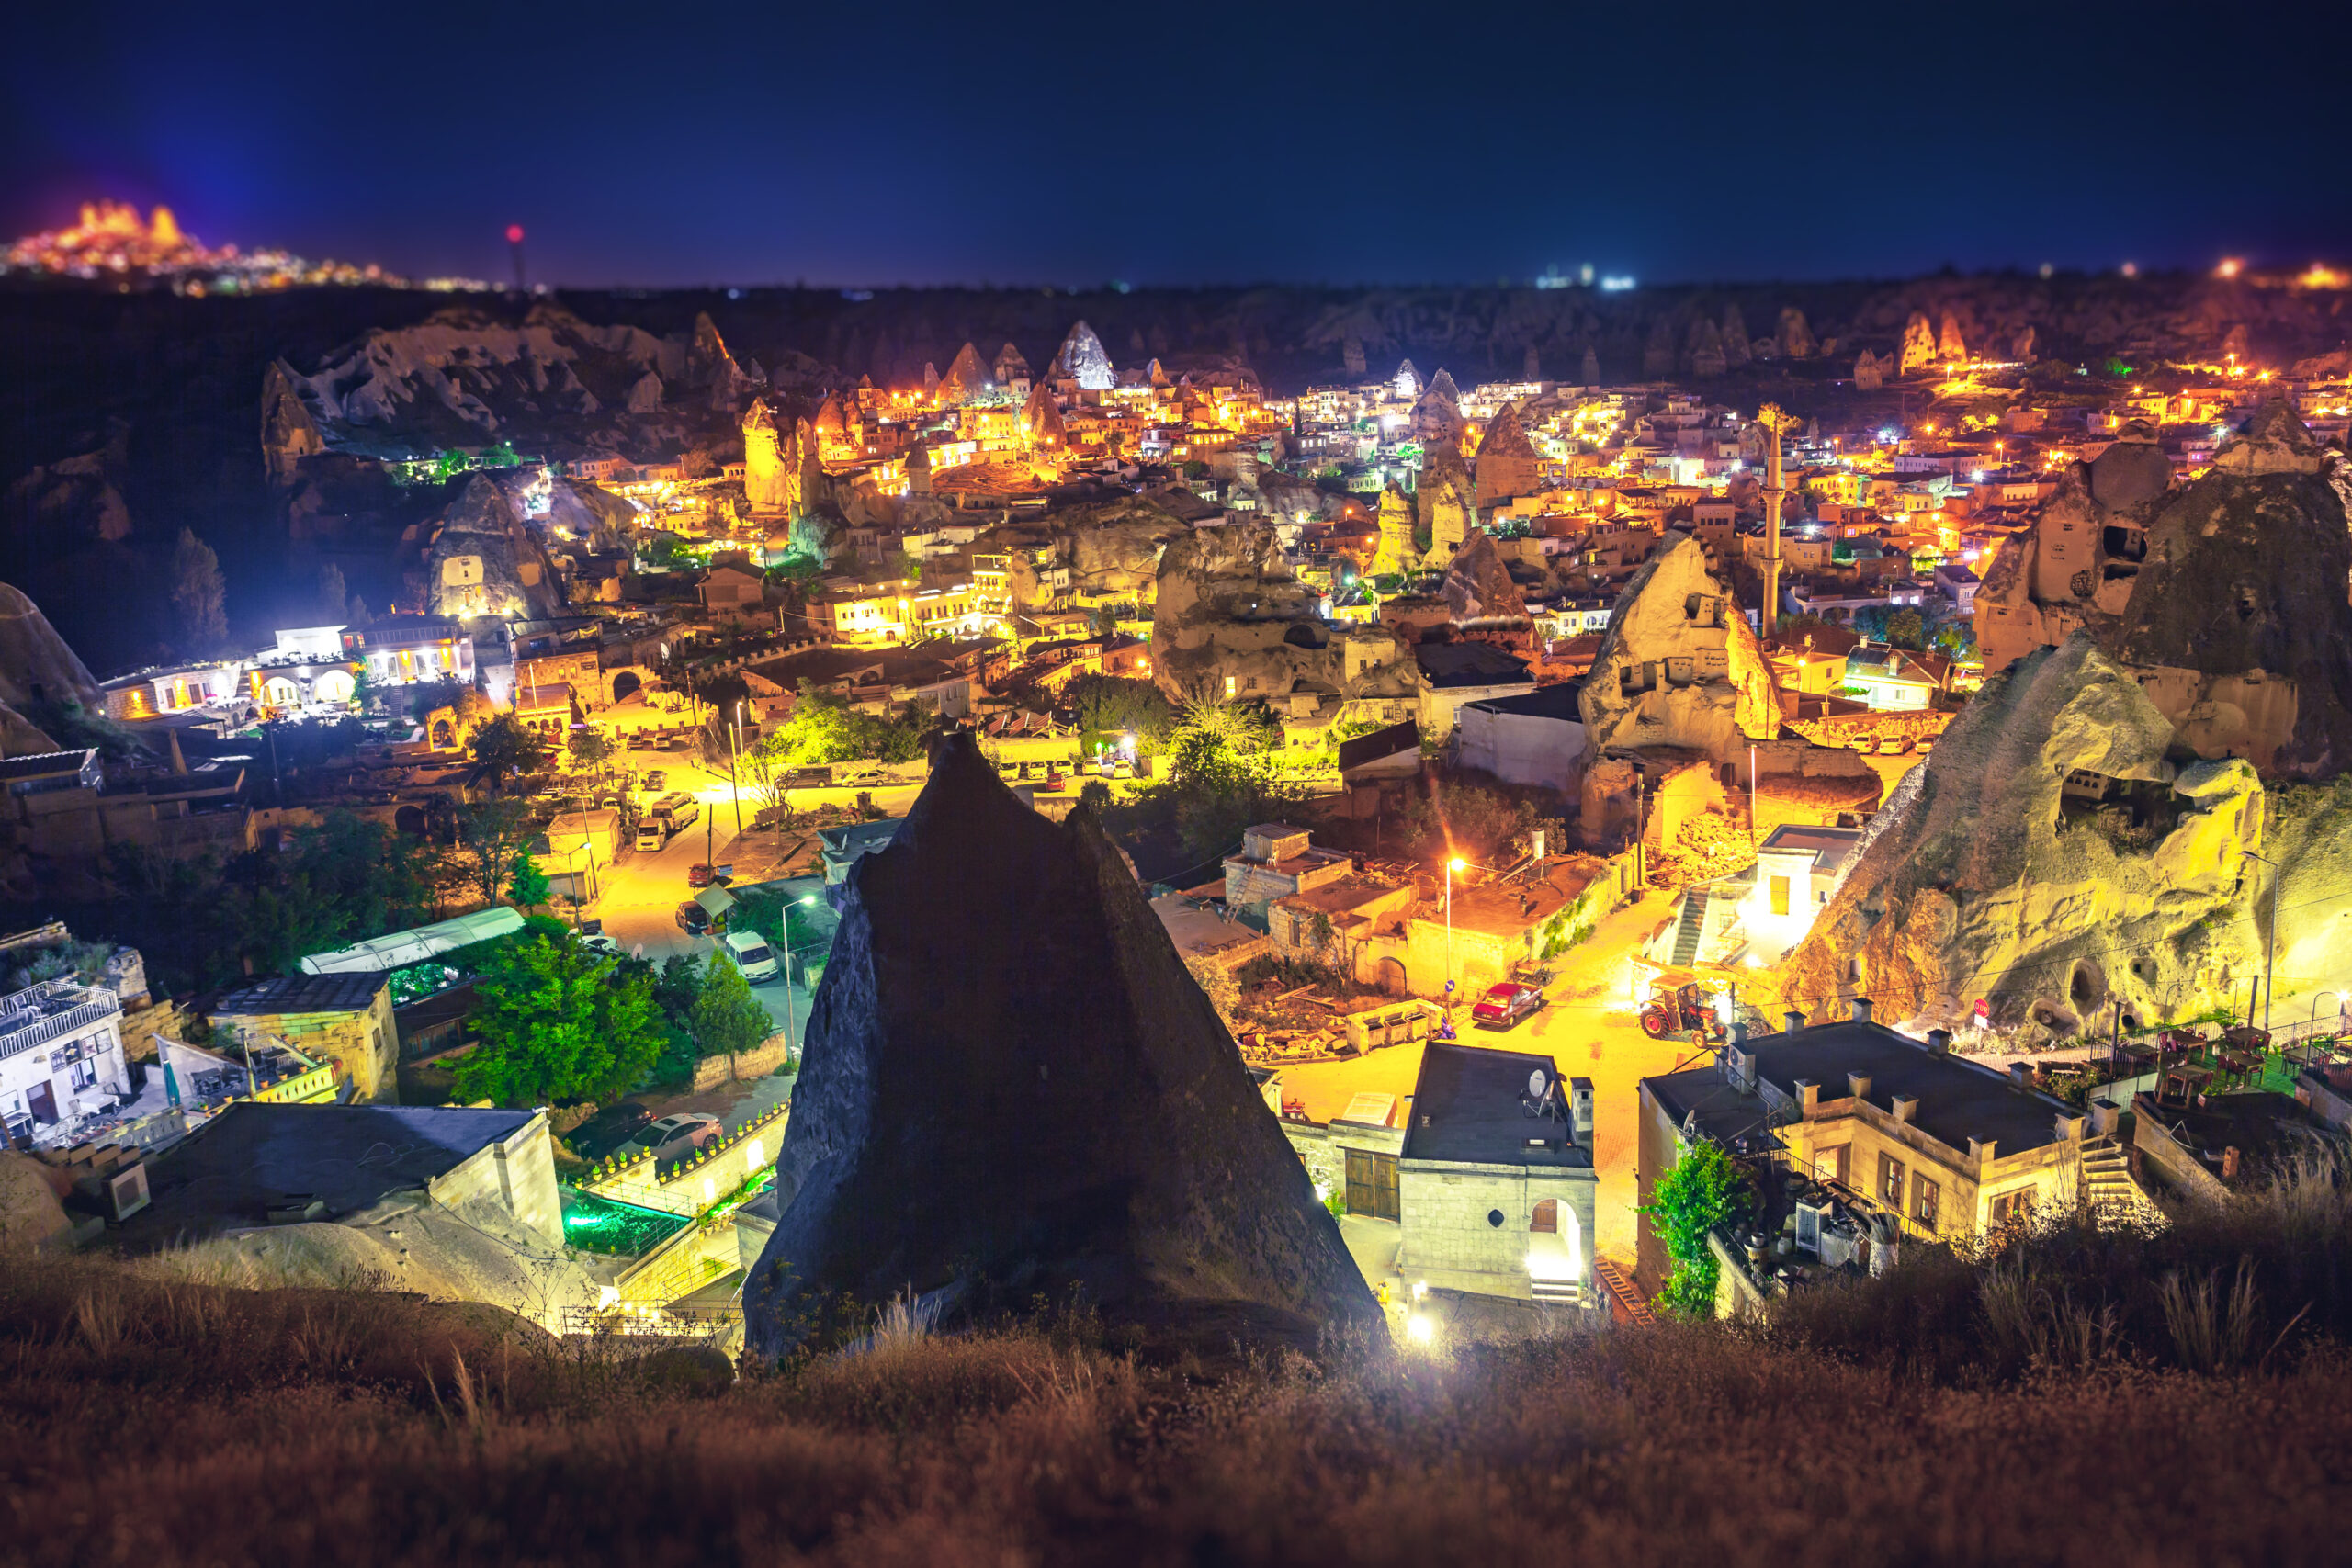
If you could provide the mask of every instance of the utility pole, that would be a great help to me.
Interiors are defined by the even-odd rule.
[[[2265,967],[2261,986],[2263,1010],[2262,1028],[2267,1036],[2270,1028],[2270,999],[2274,983],[2279,868],[2275,861],[2248,850],[2240,852],[2268,866],[2270,873],[2270,920],[2266,937]],[[2248,1021],[2249,1027],[2253,1024],[2252,1009],[2250,1005]]]

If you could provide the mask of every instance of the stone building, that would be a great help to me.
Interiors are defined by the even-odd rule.
[[[1746,1159],[1768,1160],[1840,1190],[1866,1212],[1885,1215],[1906,1235],[1930,1241],[1970,1240],[2031,1213],[2070,1209],[2082,1201],[2086,1156],[2112,1155],[2109,1141],[2089,1136],[2086,1115],[2025,1080],[1951,1054],[1943,1031],[1918,1042],[1872,1021],[1869,1001],[1858,998],[1850,1020],[1810,1025],[1792,1012],[1785,1033],[1734,1042],[1713,1065],[1640,1080],[1636,1168],[1639,1202],[1652,1203],[1658,1181],[1696,1141],[1706,1139]],[[1637,1233],[1635,1283],[1653,1295],[1673,1268],[1663,1240],[1645,1217]]]
[[[280,1038],[307,1056],[335,1061],[350,1082],[356,1100],[398,1103],[398,1036],[393,1019],[389,982],[382,974],[306,974],[266,979],[228,991],[210,1010],[215,1028]]]
[[[1395,1247],[1385,1271],[1375,1265],[1367,1270],[1416,1299],[1429,1290],[1570,1305],[1597,1306],[1591,1246],[1598,1213],[1591,1085],[1586,1078],[1564,1079],[1550,1056],[1432,1041],[1425,1045],[1414,1090],[1398,1114],[1383,1105],[1381,1120],[1340,1118],[1330,1123],[1327,1138],[1339,1156],[1348,1214],[1395,1224]]]

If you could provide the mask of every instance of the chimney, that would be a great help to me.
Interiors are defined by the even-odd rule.
[[[1892,1111],[1898,1123],[1910,1124],[1914,1122],[1918,1103],[1918,1097],[1915,1095],[1895,1095],[1891,1098]]]
[[[1949,1031],[1938,1029],[1929,1031],[1926,1039],[1926,1048],[1931,1055],[1949,1055],[1951,1036]]]
[[[1870,1075],[1850,1072],[1847,1075],[1849,1082],[1849,1096],[1858,1100],[1866,1099],[1871,1087],[1872,1080]]]
[[[1802,1010],[1791,1010],[1784,1014],[1784,1025],[1786,1032],[1793,1033],[1803,1029],[1805,1025],[1805,1015]]]
[[[1811,1120],[1818,1109],[1820,1085],[1815,1080],[1800,1078],[1794,1084],[1798,1093],[1803,1119]]]
[[[1592,1134],[1594,1123],[1594,1087],[1591,1080],[1586,1077],[1574,1077],[1569,1080],[1570,1088],[1571,1124],[1574,1132],[1579,1138],[1588,1138]]]
[[[1872,1005],[1871,999],[1866,998],[1858,997],[1851,999],[1850,1004],[1852,1018],[1855,1022],[1867,1023],[1872,1021],[1871,1013]]]
[[[2031,1067],[2030,1063],[2023,1061],[2013,1061],[2007,1066],[2013,1085],[2021,1089],[2030,1089],[2031,1084]]]
[[[1969,1141],[1971,1160],[1981,1167],[1996,1159],[1997,1140],[1971,1137]]]

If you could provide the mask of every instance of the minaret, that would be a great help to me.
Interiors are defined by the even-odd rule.
[[[1783,496],[1781,432],[1798,423],[1777,405],[1768,403],[1759,410],[1756,422],[1768,432],[1766,484],[1763,489],[1767,525],[1767,552],[1763,566],[1763,592],[1758,637],[1771,637],[1777,626],[1781,554],[1781,505]]]

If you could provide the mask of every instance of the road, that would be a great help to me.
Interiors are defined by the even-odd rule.
[[[737,834],[736,801],[725,771],[702,768],[687,752],[637,750],[616,761],[639,774],[658,768],[667,775],[661,793],[691,792],[702,807],[703,818],[657,852],[624,851],[616,865],[599,868],[598,897],[584,909],[624,951],[660,962],[676,954],[705,958],[716,947],[714,938],[691,938],[676,924],[676,908],[695,893],[686,878],[696,863],[726,863]],[[797,1041],[808,1015],[810,990],[797,974],[788,987],[781,978],[753,985],[753,990],[778,1030],[789,1028]],[[920,786],[908,784],[868,791],[886,815],[904,815]],[[842,788],[792,791],[788,798],[795,809],[807,809],[824,802],[848,805],[858,791]],[[742,802],[742,822],[751,822],[757,807],[748,799]]]
[[[1555,963],[1557,976],[1546,989],[1546,1006],[1533,1018],[1505,1033],[1470,1028],[1464,1009],[1455,1015],[1460,1043],[1550,1055],[1563,1076],[1590,1077],[1595,1089],[1595,1153],[1599,1179],[1596,1249],[1631,1267],[1634,1243],[1636,1080],[1691,1064],[1697,1049],[1686,1041],[1652,1041],[1639,1028],[1634,1005],[1631,958],[1642,940],[1671,910],[1671,896],[1653,890],[1645,897],[1604,918],[1589,940]],[[1402,1097],[1412,1092],[1423,1051],[1419,1044],[1380,1049],[1352,1060],[1283,1067],[1284,1094],[1304,1100],[1308,1117],[1322,1122],[1340,1113],[1357,1092],[1372,1091]]]

